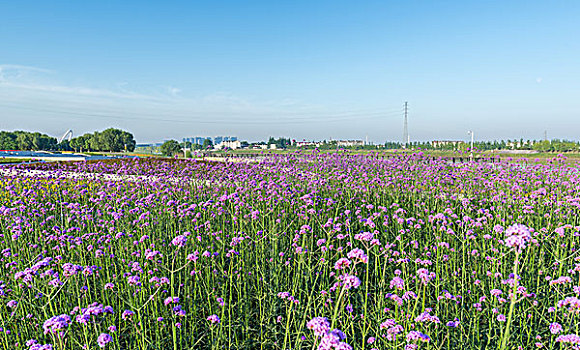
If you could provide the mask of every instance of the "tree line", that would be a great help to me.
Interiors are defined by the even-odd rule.
[[[131,152],[134,151],[136,144],[134,137],[131,133],[118,129],[110,128],[100,132],[95,132],[91,134],[88,133],[72,139],[69,143],[70,148],[76,151],[90,151],[113,152],[127,151]]]
[[[57,150],[58,147],[56,138],[38,132],[16,131],[12,132],[6,131],[0,131],[0,150]]]
[[[110,128],[100,132],[88,133],[71,139],[70,141],[64,140],[59,144],[57,139],[48,135],[37,132],[17,131],[0,131],[0,150],[6,150],[53,151],[102,151],[107,152],[134,151],[136,143],[134,137],[131,133],[118,129]]]
[[[526,140],[522,139],[518,140],[511,140],[492,141],[474,141],[473,148],[480,151],[497,150],[533,150],[541,152],[561,152],[580,151],[580,143],[575,141],[554,139],[555,140]],[[444,142],[437,144],[430,142],[412,142],[406,145],[410,148],[419,148],[425,150],[468,150],[471,146],[469,142]],[[395,143],[400,147],[392,147],[395,148],[402,148],[403,144]],[[388,142],[385,145],[393,146],[393,143]]]

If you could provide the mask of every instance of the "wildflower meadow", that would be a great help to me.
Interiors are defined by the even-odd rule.
[[[0,343],[4,349],[46,350],[55,349],[422,349],[580,349],[580,232],[580,172],[577,164],[559,156],[544,163],[525,161],[470,162],[457,164],[416,153],[399,155],[311,152],[268,156],[258,162],[207,162],[152,159],[59,163],[13,166],[0,180]]]

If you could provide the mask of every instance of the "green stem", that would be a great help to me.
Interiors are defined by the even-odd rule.
[[[518,285],[517,278],[519,259],[519,252],[516,252],[516,257],[513,270],[514,278],[514,282],[512,290],[512,297],[510,303],[509,311],[505,330],[501,342],[499,350],[504,350],[509,342],[510,330],[514,310],[517,299],[517,287]]]

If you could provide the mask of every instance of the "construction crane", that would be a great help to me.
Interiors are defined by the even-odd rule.
[[[70,142],[73,136],[73,132],[72,129],[69,129],[59,138],[58,143],[60,144],[65,138]]]

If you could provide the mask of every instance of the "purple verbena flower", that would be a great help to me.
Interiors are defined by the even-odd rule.
[[[327,318],[323,317],[314,317],[314,318],[307,322],[307,328],[313,331],[315,335],[316,336],[320,337],[325,335],[330,329],[330,325]]]
[[[43,326],[44,334],[55,334],[66,329],[69,325],[71,320],[69,316],[65,314],[52,317],[44,322]]]
[[[100,334],[97,340],[98,345],[102,348],[106,346],[106,344],[107,344],[112,341],[112,337],[108,334],[107,333],[104,333]]]
[[[180,236],[176,236],[172,241],[171,244],[178,247],[182,247],[186,244],[187,240],[187,237],[184,235],[178,235]]]
[[[222,321],[220,319],[217,315],[213,314],[215,315],[211,315],[206,319],[209,321],[213,324],[218,324]]]

